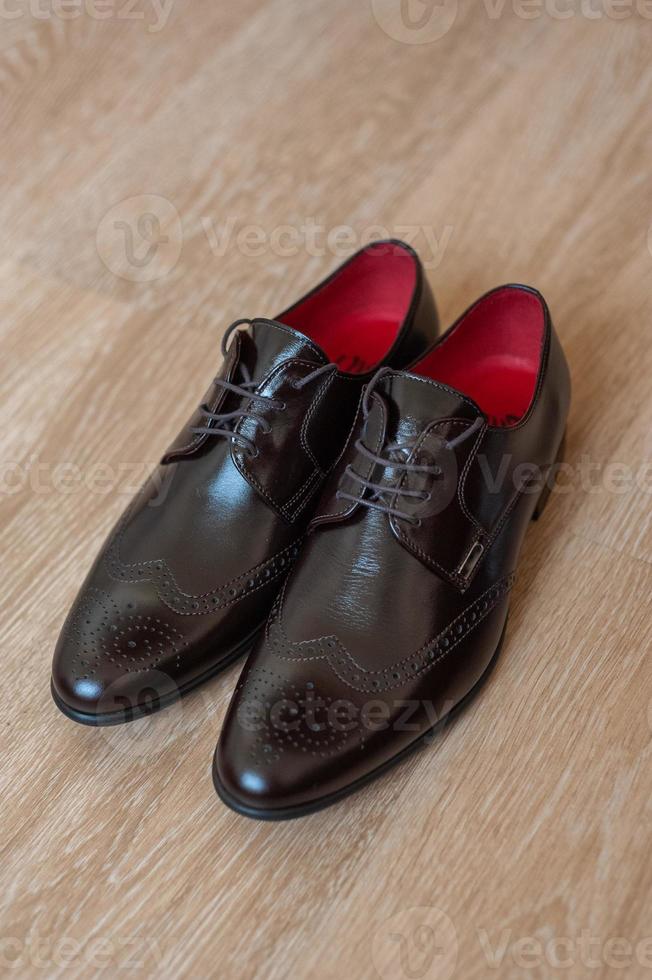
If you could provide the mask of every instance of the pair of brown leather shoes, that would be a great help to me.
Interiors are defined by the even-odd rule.
[[[52,691],[58,707],[73,720],[92,725],[118,724],[164,707],[252,648],[232,700],[214,759],[213,778],[219,797],[242,814],[262,818],[286,818],[314,811],[353,791],[421,743],[473,695],[494,664],[503,638],[516,565],[527,525],[546,503],[564,436],[570,398],[569,371],[542,295],[523,285],[500,286],[476,302],[439,340],[436,307],[416,253],[399,241],[369,245],[279,318],[238,321],[224,335],[223,365],[196,412],[118,523],[101,551],[65,623],[54,657]]]

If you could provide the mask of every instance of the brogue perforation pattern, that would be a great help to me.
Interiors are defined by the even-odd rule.
[[[267,640],[274,655],[283,660],[292,661],[326,660],[333,671],[350,688],[366,694],[384,692],[400,688],[418,676],[426,673],[451,652],[478,626],[512,589],[516,577],[513,573],[492,586],[464,609],[462,613],[434,638],[412,654],[378,671],[370,670],[360,665],[335,635],[304,641],[292,642],[287,638],[282,623],[283,590],[275,602],[266,630]]]
[[[347,742],[354,740],[361,750],[364,746],[364,732],[358,725],[355,731],[337,729],[327,722],[319,719],[328,714],[335,699],[319,691],[311,680],[301,688],[270,669],[258,666],[249,674],[246,695],[239,705],[238,712],[241,723],[246,726],[255,722],[257,733],[252,742],[250,757],[254,764],[263,765],[278,762],[286,751],[293,751],[324,759],[337,756]],[[312,704],[320,710],[313,715],[310,710]]]
[[[123,523],[117,531],[106,553],[105,561],[108,572],[115,581],[130,583],[150,582],[154,586],[159,600],[175,613],[186,616],[206,615],[229,606],[286,574],[299,553],[300,539],[262,563],[210,591],[200,594],[186,593],[181,589],[165,559],[154,559],[140,562],[126,563],[120,557],[120,544],[125,527]]]
[[[127,673],[156,668],[162,659],[166,657],[166,672],[170,669],[170,656],[174,657],[173,670],[179,667],[183,649],[188,643],[179,631],[155,616],[139,614],[135,603],[128,603],[122,611],[110,595],[95,588],[90,588],[87,595],[77,611],[71,626],[71,634],[78,639],[78,652],[73,659],[73,672],[76,680],[92,680],[97,674],[102,662],[108,660],[121,672]]]

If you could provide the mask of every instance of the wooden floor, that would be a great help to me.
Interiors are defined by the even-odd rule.
[[[652,566],[652,182],[652,23],[632,3],[617,20],[608,0],[560,5],[571,17],[553,17],[551,4],[415,4],[401,21],[398,0],[272,0],[140,2],[133,10],[120,0],[106,19],[38,17],[11,3],[0,17],[0,142],[1,451],[2,657],[2,819],[0,973],[21,977],[368,978],[646,977],[652,974],[652,672],[650,667]],[[532,283],[546,294],[571,363],[575,389],[564,487],[527,538],[503,657],[480,699],[431,747],[342,805],[294,824],[258,825],[226,811],[212,791],[210,761],[238,665],[167,713],[120,730],[90,731],[65,720],[49,700],[50,661],[58,630],[102,538],[214,376],[222,330],[236,316],[274,315],[366,239],[387,233],[409,238],[420,248],[446,322],[483,291],[505,280]]]

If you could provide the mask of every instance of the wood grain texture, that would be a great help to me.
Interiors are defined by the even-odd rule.
[[[256,978],[645,977],[652,974],[651,756],[652,430],[650,113],[652,22],[632,4],[618,20],[606,0],[561,21],[544,2],[529,20],[517,4],[461,4],[449,32],[432,43],[408,44],[389,36],[378,24],[392,0],[173,2],[162,26],[153,5],[141,0],[129,18],[122,2],[107,19],[36,17],[30,3],[3,7],[0,52],[1,173],[0,255],[3,421],[0,431],[3,667],[0,971],[16,977],[138,976]],[[423,253],[445,322],[499,281],[525,281],[545,292],[572,365],[574,393],[564,487],[527,538],[502,659],[479,700],[431,746],[349,801],[301,822],[267,826],[239,818],[220,805],[210,784],[211,757],[238,665],[167,712],[118,730],[91,731],[67,723],[49,700],[49,666],[58,629],[103,536],[197,401],[218,364],[221,331],[235,316],[274,315],[376,230],[410,237]],[[134,222],[152,195],[166,245],[148,266],[147,239],[137,239],[134,266],[113,221]],[[314,245],[304,244],[311,224],[321,228]],[[326,232],[349,227],[327,245]]]

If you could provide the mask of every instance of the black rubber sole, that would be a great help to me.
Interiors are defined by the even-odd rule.
[[[464,698],[433,726],[395,756],[345,787],[314,801],[285,808],[264,809],[247,806],[236,799],[224,788],[219,779],[214,758],[212,769],[213,784],[217,794],[224,804],[239,814],[248,818],[266,821],[280,821],[298,818],[316,813],[342,800],[376,779],[422,747],[424,743],[447,726],[473,699],[487,681],[499,657],[505,639],[507,624],[506,620],[497,648],[484,672]]]
[[[53,700],[57,707],[67,718],[80,724],[92,727],[105,727],[123,724],[154,714],[170,706],[195,689],[228,667],[245,654],[252,646],[264,627],[264,622],[216,664],[186,684],[143,705],[128,706],[119,710],[97,714],[80,711],[71,707],[57,693],[51,678],[51,692]]]

